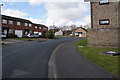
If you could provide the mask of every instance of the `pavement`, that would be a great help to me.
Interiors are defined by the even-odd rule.
[[[2,48],[2,56],[0,56],[0,60],[2,57],[2,78],[48,78],[48,64],[51,54],[58,45],[64,42],[75,40],[77,38],[73,38],[65,37],[63,38],[56,39],[50,40],[41,41],[39,40],[35,41],[31,41],[20,43],[16,43],[12,45],[13,44],[9,45],[3,45]]]
[[[23,43],[23,42],[29,42],[28,40],[15,40],[15,39],[5,39],[1,41],[2,43],[6,44],[7,46],[8,44],[14,44],[14,43]],[[43,38],[37,38],[35,41],[38,41],[39,40],[40,41],[40,40],[42,41],[47,39],[43,39]],[[33,41],[34,41],[34,40]]]
[[[50,59],[49,64],[49,78],[115,78],[115,76],[114,76],[110,73],[98,66],[89,60],[79,52],[78,51],[75,45],[74,46],[74,42],[77,40],[73,41],[69,41],[65,43],[63,43],[56,48],[53,52]]]

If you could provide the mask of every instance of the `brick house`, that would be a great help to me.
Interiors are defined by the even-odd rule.
[[[19,37],[23,37],[21,36],[26,35],[30,33],[39,33],[37,34],[42,35],[46,33],[48,29],[45,25],[32,23],[31,21],[24,19],[14,17],[3,15],[2,16],[2,32],[3,32],[8,36],[9,33],[13,33],[17,35]]]
[[[87,30],[84,28],[81,27],[77,29],[72,32],[72,36],[73,35],[77,37],[87,37]]]
[[[111,47],[120,47],[119,39],[120,29],[120,2],[114,2],[104,1],[101,1],[97,2],[91,2],[91,28],[93,29],[88,30],[88,45],[92,46]]]
[[[34,29],[33,33],[38,33],[39,35],[43,35],[44,36],[48,30],[48,27],[44,26],[46,25],[39,24],[35,24],[34,22],[34,27],[33,31]]]

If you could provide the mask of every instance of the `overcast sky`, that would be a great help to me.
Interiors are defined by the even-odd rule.
[[[30,0],[26,1],[24,0],[20,2],[16,0],[11,0],[13,1],[7,0],[0,0],[0,2],[4,3],[4,6],[2,8],[2,14],[10,16],[18,17],[28,19],[35,23],[44,24],[47,26],[49,26],[53,25],[53,23],[57,26],[61,26],[74,24],[78,26],[79,27],[81,25],[89,24],[90,22],[90,6],[89,2],[85,2],[82,0],[81,1],[75,0],[77,1],[73,0],[65,0],[55,1],[51,1],[43,0],[45,1],[39,0]]]

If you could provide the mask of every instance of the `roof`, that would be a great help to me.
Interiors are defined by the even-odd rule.
[[[39,27],[46,27],[47,28],[45,25],[41,24],[33,23],[35,25]]]
[[[74,32],[78,30],[78,29],[82,29],[87,32],[89,32],[84,28],[80,27],[76,29],[72,32]]]
[[[84,2],[98,2],[103,0],[84,0]]]
[[[87,29],[81,27],[81,29],[86,30],[84,31],[88,32]]]
[[[19,21],[24,22],[32,23],[32,22],[26,19],[25,19],[14,17],[3,15],[2,14],[2,18],[7,19]]]
[[[46,25],[33,23],[29,20],[20,18],[8,16],[6,15],[2,15],[2,18],[6,19],[19,21],[22,22],[31,23],[39,27],[40,25],[40,27],[44,27],[49,28],[45,26]]]

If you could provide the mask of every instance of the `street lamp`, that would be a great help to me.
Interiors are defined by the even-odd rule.
[[[1,10],[1,6],[3,6],[3,4],[0,4],[0,33],[2,30],[2,23]],[[0,79],[2,79],[2,57],[0,60]],[[2,56],[2,46],[0,44],[0,56]],[[0,37],[0,42],[1,40],[1,35]]]
[[[0,6],[3,6],[3,4],[0,4]]]
[[[55,26],[53,22],[53,24],[53,32],[54,34],[54,30]]]
[[[0,4],[0,32],[2,32],[2,21],[1,10],[1,6],[3,6],[3,4]]]

